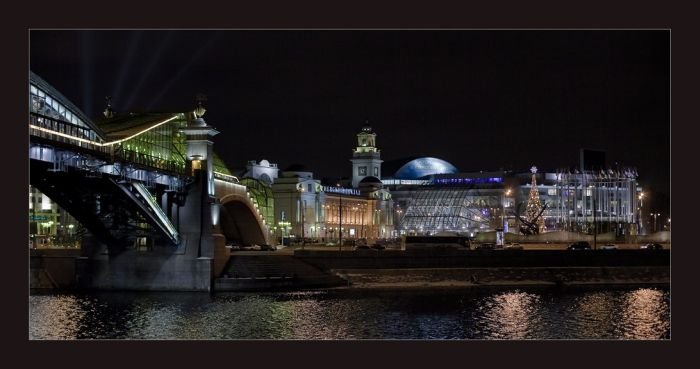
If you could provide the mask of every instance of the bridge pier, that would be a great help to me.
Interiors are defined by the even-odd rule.
[[[179,219],[175,219],[174,224],[180,224],[180,244],[176,247],[166,243],[155,242],[150,250],[141,251],[136,248],[128,248],[120,252],[110,253],[109,249],[95,237],[85,236],[82,245],[82,256],[77,260],[76,268],[78,287],[85,289],[110,290],[179,291],[211,291],[214,278],[228,259],[225,247],[225,237],[217,232],[217,227],[213,226],[211,207],[219,205],[211,202],[208,192],[207,177],[197,171],[194,183],[190,186],[185,203],[178,211]]]
[[[212,290],[214,277],[223,267],[228,258],[225,252],[225,237],[221,234],[218,225],[218,204],[214,193],[212,137],[218,133],[213,127],[207,125],[201,117],[205,111],[201,106],[189,117],[187,127],[180,129],[186,135],[187,151],[187,172],[192,175],[193,181],[186,189],[187,193],[184,201],[174,201],[173,196],[162,193],[155,194],[156,201],[172,221],[171,203],[177,205],[176,218],[172,222],[177,229],[179,244],[175,248],[171,244],[154,242],[151,248],[142,251],[138,247],[121,249],[116,252],[107,249],[94,238],[86,238],[83,243],[83,256],[77,264],[78,284],[81,288],[107,290],[208,291]]]

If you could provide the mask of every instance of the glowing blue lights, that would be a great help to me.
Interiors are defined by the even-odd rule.
[[[486,178],[437,178],[433,180],[433,184],[452,184],[456,185],[471,184],[497,183],[503,183],[503,178],[499,177],[488,177]]]
[[[423,157],[421,158],[415,159],[405,164],[395,173],[394,177],[397,179],[419,179],[428,175],[443,174],[454,174],[458,172],[457,168],[448,162],[441,159],[430,157]]]

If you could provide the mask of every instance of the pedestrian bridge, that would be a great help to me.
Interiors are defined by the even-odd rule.
[[[30,183],[75,217],[89,232],[113,252],[128,248],[145,239],[152,244],[177,248],[181,246],[183,237],[181,230],[183,223],[190,222],[195,215],[182,213],[193,210],[186,206],[194,194],[193,190],[198,184],[198,173],[207,171],[197,167],[203,159],[210,162],[211,172],[205,179],[213,190],[208,191],[218,204],[212,212],[213,232],[223,234],[228,242],[244,244],[270,244],[269,219],[264,219],[262,206],[269,203],[258,200],[232,173],[214,152],[210,158],[188,157],[188,142],[184,130],[198,118],[193,112],[116,114],[109,106],[102,118],[92,120],[58,91],[38,76],[31,72],[29,125],[30,141]]]

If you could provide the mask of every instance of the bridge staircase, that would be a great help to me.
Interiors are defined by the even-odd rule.
[[[290,255],[258,254],[243,253],[236,253],[231,256],[220,277],[215,280],[215,291],[237,291],[254,290],[320,288],[346,285],[347,281],[337,276],[325,272],[320,269]]]
[[[151,195],[146,187],[142,184],[138,182],[119,182],[109,179],[123,191],[124,195],[130,198],[139,209],[141,214],[146,217],[147,222],[158,229],[161,233],[167,237],[172,244],[177,245],[179,242],[179,235],[177,230],[165,213]]]
[[[178,245],[178,232],[142,184],[135,182],[127,183],[118,181],[115,177],[102,173],[87,175],[82,171],[69,168],[57,171],[50,170],[51,164],[32,160],[30,183],[68,212],[95,237],[108,246],[110,253],[118,253],[133,246],[134,237],[159,237],[174,245]]]

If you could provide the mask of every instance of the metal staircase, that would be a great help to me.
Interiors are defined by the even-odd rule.
[[[171,241],[175,245],[179,245],[179,233],[167,216],[145,186],[138,182],[120,182],[110,179],[113,183],[119,187],[126,196],[133,200],[134,204],[139,208],[141,215],[143,215],[148,223],[155,227]]]

